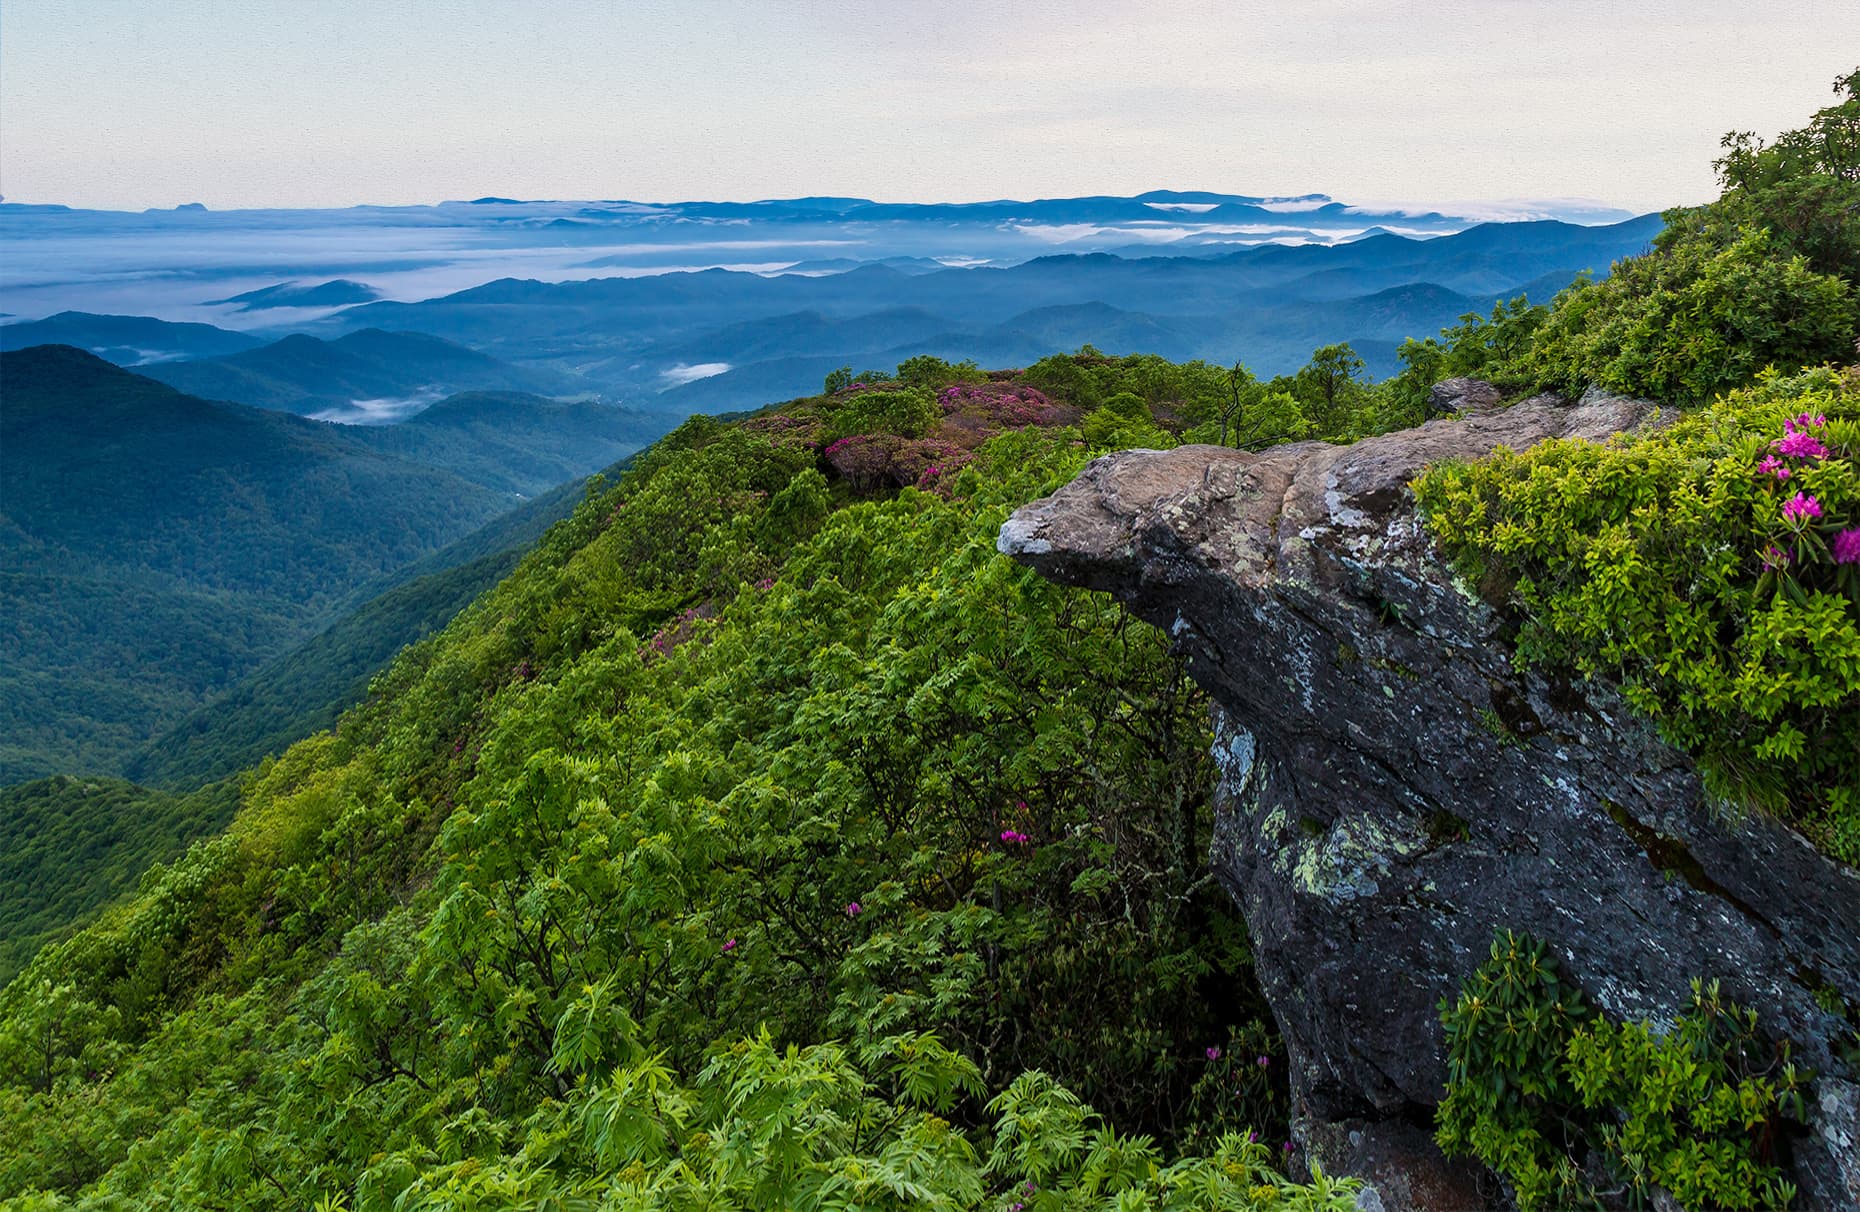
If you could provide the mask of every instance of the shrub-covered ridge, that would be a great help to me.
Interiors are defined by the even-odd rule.
[[[90,1206],[467,1207],[586,1200],[594,1206],[1041,1207],[1347,1207],[1350,1187],[1285,1179],[1283,1066],[1253,985],[1242,923],[1207,872],[1210,772],[1205,706],[1159,637],[1105,600],[1054,588],[995,555],[992,537],[1009,508],[1058,485],[1091,454],[1066,417],[1089,418],[1118,398],[1116,431],[1196,408],[1180,367],[1088,357],[1029,372],[1086,382],[1096,395],[930,367],[948,383],[867,383],[732,424],[694,420],[554,529],[511,577],[434,639],[404,653],[341,724],[249,774],[229,831],[144,877],[140,893],[39,958],[0,997],[0,1193]],[[830,453],[851,412],[876,444],[946,443],[928,491],[841,472]]]

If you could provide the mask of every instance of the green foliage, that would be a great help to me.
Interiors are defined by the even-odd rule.
[[[1523,294],[1512,299],[1499,301],[1488,318],[1472,312],[1461,316],[1459,325],[1443,329],[1438,337],[1404,340],[1397,352],[1404,369],[1384,385],[1390,427],[1411,426],[1424,421],[1431,386],[1449,378],[1468,377],[1489,380],[1502,389],[1514,390],[1531,385],[1522,375],[1520,365],[1549,314],[1548,308],[1531,305]]]
[[[909,388],[861,392],[843,400],[836,400],[826,407],[827,437],[834,439],[875,432],[914,438],[922,437],[941,417],[935,399],[927,388]]]
[[[1343,1207],[1348,1185],[1288,1183],[1244,1131],[1283,1132],[1280,1065],[1252,1069],[1229,1096],[1209,1087],[1214,1045],[1275,1057],[1239,918],[1204,866],[1212,826],[1206,707],[1160,637],[1102,598],[1054,587],[994,552],[1006,511],[1071,477],[1091,452],[1036,393],[987,399],[1035,424],[985,435],[938,491],[864,496],[822,473],[823,400],[729,424],[694,419],[549,533],[500,586],[376,678],[367,703],[249,776],[231,829],[152,873],[89,928],[43,951],[0,998],[0,1195],[52,1192],[100,1204],[450,1206],[584,1198],[627,1208],[734,1199],[746,1206],[1175,1207]]]
[[[1712,204],[1667,213],[1667,226],[1649,255],[1618,263],[1605,283],[1581,282],[1558,298],[1528,355],[1506,361],[1505,376],[1576,394],[1592,382],[1620,392],[1682,405],[1702,404],[1717,393],[1744,385],[1766,367],[1785,372],[1850,356],[1860,329],[1860,111],[1860,71],[1835,81],[1840,104],[1818,112],[1807,126],[1766,145],[1749,133],[1729,133],[1716,166],[1724,193]]]
[[[1521,367],[1521,374],[1549,388],[1577,395],[1591,382],[1613,391],[1692,406],[1745,383],[1766,367],[1793,369],[1839,359],[1853,349],[1855,294],[1850,282],[1811,270],[1805,258],[1781,256],[1774,240],[1763,230],[1746,230],[1726,245],[1707,238],[1674,241],[1648,256],[1618,263],[1606,282],[1578,284],[1560,297]]]
[[[973,381],[983,377],[983,373],[972,359],[954,365],[941,358],[926,354],[912,357],[899,364],[896,373],[897,380],[909,386],[936,390],[961,381]]]
[[[1804,257],[1812,271],[1860,283],[1860,69],[1833,82],[1838,104],[1818,111],[1804,128],[1786,132],[1767,145],[1750,132],[1732,132],[1723,139],[1724,154],[1715,164],[1724,192],[1718,202],[1695,213],[1700,221],[1766,227],[1787,253]]]
[[[1287,379],[1274,382],[1300,403],[1320,435],[1353,436],[1352,415],[1367,404],[1368,390],[1362,376],[1366,365],[1349,344],[1332,344],[1315,349],[1309,363]]]
[[[145,870],[180,853],[191,840],[218,831],[230,817],[237,796],[233,787],[222,785],[185,797],[171,796],[118,780],[58,777],[0,790],[0,983],[10,979],[47,942],[97,911],[102,905],[131,890]]]
[[[1598,1190],[1625,1192],[1636,1207],[1646,1207],[1658,1187],[1687,1209],[1755,1209],[1787,1206],[1794,1194],[1777,1165],[1770,1145],[1783,1118],[1805,1121],[1804,1078],[1789,1061],[1787,1042],[1771,1047],[1758,1034],[1755,1013],[1721,1000],[1717,987],[1694,983],[1691,1009],[1663,1033],[1644,1023],[1613,1024],[1590,1008],[1581,990],[1563,979],[1545,942],[1505,931],[1495,939],[1488,961],[1472,974],[1455,1000],[1440,1003],[1448,1051],[1448,1091],[1438,1110],[1438,1140],[1449,1153],[1471,1154],[1508,1178],[1523,1209],[1600,1207]]]
[[[1087,443],[1096,448],[1165,448],[1174,444],[1173,439],[1158,429],[1150,408],[1142,398],[1125,390],[1112,396],[1082,420],[1081,429]]]
[[[1860,864],[1860,780],[1851,740],[1860,733],[1860,538],[1860,498],[1860,391],[1852,378],[1815,370],[1733,393],[1667,426],[1602,445],[1578,441],[1548,441],[1520,454],[1501,450],[1485,461],[1432,468],[1414,485],[1428,522],[1464,577],[1495,605],[1521,612],[1518,661],[1569,666],[1586,675],[1607,675],[1675,743],[1698,754],[1719,793],[1782,813],[1838,858]],[[1801,447],[1782,446],[1790,430],[1802,431]]]
[[[850,388],[853,381],[852,367],[849,365],[840,367],[828,373],[824,380],[822,394],[830,396]]]

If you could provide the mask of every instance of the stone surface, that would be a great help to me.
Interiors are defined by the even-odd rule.
[[[1426,411],[1428,418],[1439,417],[1457,413],[1473,413],[1493,410],[1501,406],[1501,393],[1495,385],[1483,380],[1461,377],[1448,379],[1434,385],[1430,390]]]
[[[1417,516],[1407,484],[1427,463],[1560,437],[1603,438],[1651,419],[1653,405],[1594,394],[1574,405],[1545,399],[1341,446],[1301,442],[1254,455],[1209,446],[1121,453],[1098,460],[1055,496],[1020,509],[1001,529],[999,548],[1057,581],[1110,592],[1169,633],[1217,704],[1217,756],[1223,772],[1213,865],[1247,913],[1261,979],[1289,1048],[1301,1146],[1328,1169],[1372,1175],[1387,1157],[1404,1159],[1377,1180],[1385,1208],[1453,1206],[1466,1175],[1414,1137],[1443,1092],[1444,1068],[1437,1006],[1484,957],[1495,928],[1543,936],[1594,1001],[1614,1016],[1669,1023],[1688,1005],[1691,978],[1721,979],[1727,995],[1759,1011],[1764,1029],[1795,1040],[1797,1058],[1824,1076],[1816,1092],[1832,1120],[1791,1143],[1803,1207],[1860,1207],[1860,1159],[1850,1147],[1855,1075],[1829,1045],[1844,1027],[1819,1006],[1806,983],[1817,980],[1860,1005],[1860,874],[1823,857],[1795,833],[1766,818],[1736,818],[1706,803],[1693,767],[1632,717],[1608,689],[1512,669],[1503,620],[1451,578]]]

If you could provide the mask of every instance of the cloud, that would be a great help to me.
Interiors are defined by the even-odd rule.
[[[661,377],[668,381],[668,386],[678,386],[727,372],[731,369],[731,364],[726,362],[714,362],[689,365],[680,363],[661,372]]]

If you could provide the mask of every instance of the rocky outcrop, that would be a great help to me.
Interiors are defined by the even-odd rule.
[[[1716,979],[1820,1075],[1814,1129],[1790,1145],[1804,1207],[1860,1207],[1860,1159],[1851,1140],[1860,1086],[1831,1043],[1846,1028],[1816,1001],[1816,983],[1860,1005],[1860,875],[1820,855],[1797,834],[1765,818],[1733,816],[1707,803],[1692,765],[1634,718],[1606,688],[1513,669],[1504,619],[1452,578],[1417,517],[1407,484],[1428,463],[1561,437],[1600,438],[1650,421],[1647,403],[1592,395],[1573,407],[1546,399],[1366,440],[1349,447],[1304,442],[1254,454],[1203,446],[1119,453],[1094,462],[1070,485],[1012,515],[998,546],[1054,580],[1110,592],[1170,634],[1217,705],[1217,759],[1224,774],[1213,864],[1247,914],[1261,978],[1290,1050],[1300,1144],[1329,1170],[1372,1177],[1383,1207],[1478,1207],[1497,1191],[1490,1177],[1442,1160],[1426,1136],[1445,1076],[1437,1006],[1484,957],[1496,927],[1541,935],[1596,1003],[1617,1017],[1669,1022],[1688,1005],[1692,977]]]
[[[1501,405],[1502,393],[1494,384],[1483,380],[1461,377],[1448,379],[1434,385],[1430,390],[1425,413],[1430,418],[1459,413],[1473,413],[1493,410]]]

